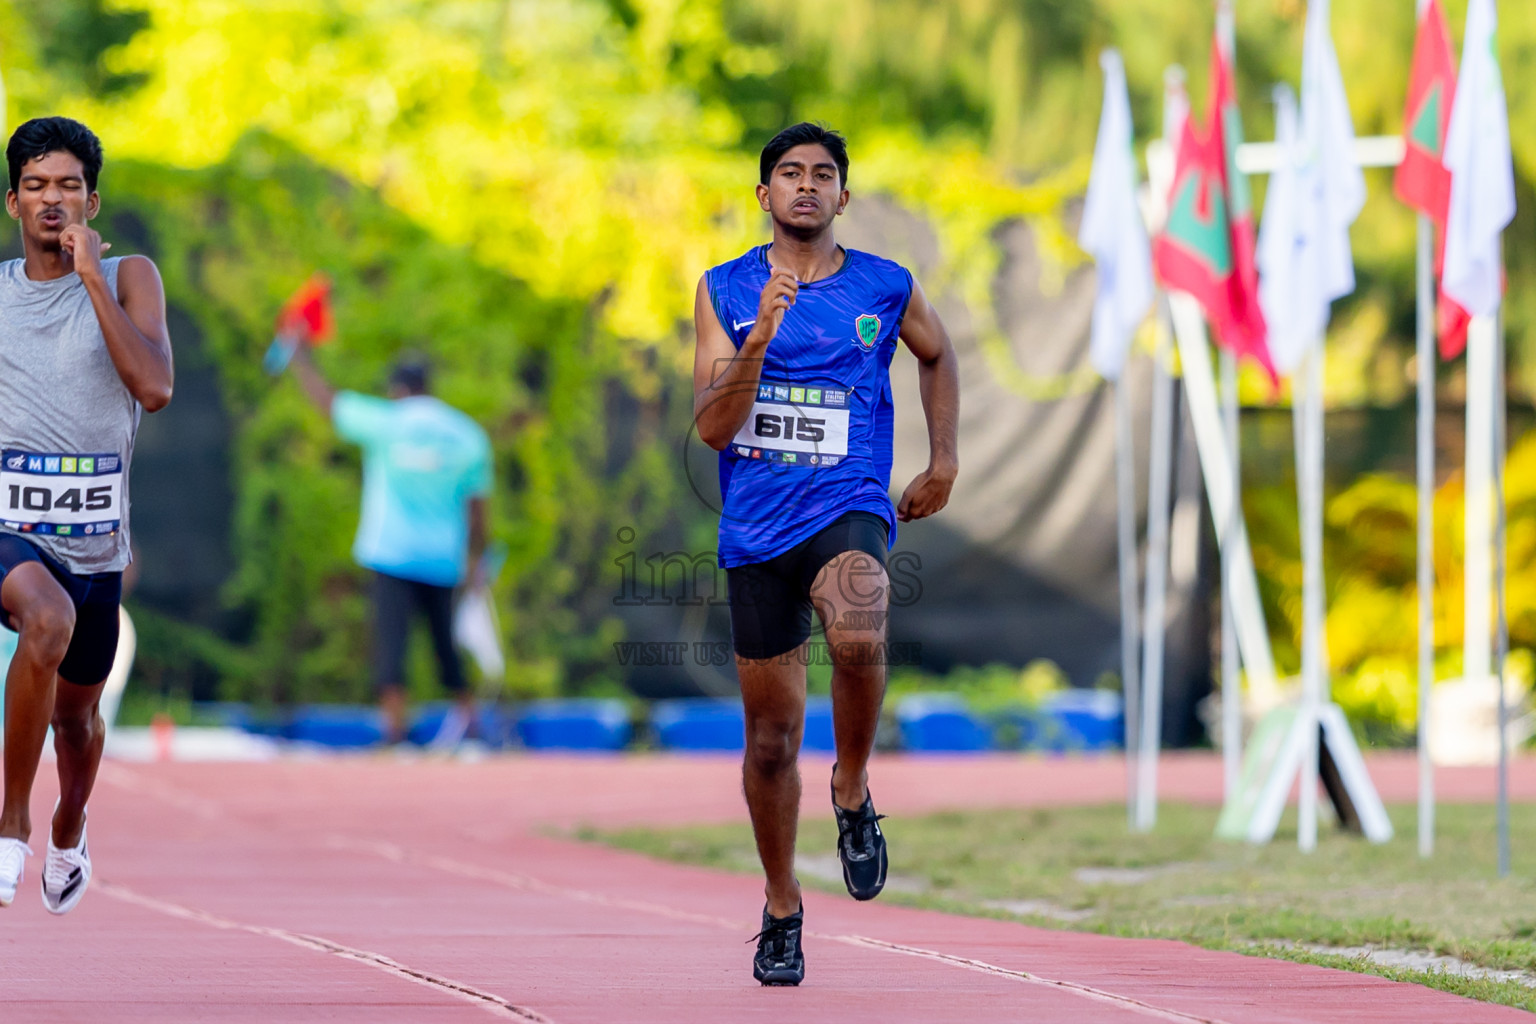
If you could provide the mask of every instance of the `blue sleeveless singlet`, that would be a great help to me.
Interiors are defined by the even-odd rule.
[[[888,492],[892,458],[893,404],[888,372],[913,287],[913,276],[899,264],[848,248],[841,268],[829,277],[800,285],[796,299],[767,349],[755,402],[745,424],[720,456],[719,473],[723,501],[719,532],[719,562],[726,568],[766,561],[786,551],[852,510],[881,514],[890,525],[890,543],[896,538],[894,507]],[[717,318],[738,350],[751,330],[771,269],[765,244],[706,273],[707,288]]]

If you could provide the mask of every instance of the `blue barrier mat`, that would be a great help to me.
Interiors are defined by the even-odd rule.
[[[991,725],[972,713],[960,699],[951,695],[915,695],[900,699],[895,713],[904,749],[910,752],[976,752],[994,749]]]
[[[525,747],[536,750],[571,750],[616,751],[624,749],[631,739],[632,729],[627,706],[620,700],[589,699],[585,700],[543,701],[525,706],[516,717],[515,732]]]
[[[664,749],[690,751],[740,751],[744,749],[744,715],[740,700],[732,698],[685,698],[659,701],[652,708],[651,722],[659,745]]]

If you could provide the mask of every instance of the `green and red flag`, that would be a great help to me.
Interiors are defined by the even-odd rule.
[[[1436,226],[1435,278],[1439,281],[1443,272],[1445,239],[1451,188],[1451,173],[1444,163],[1444,149],[1456,87],[1457,74],[1448,25],[1439,0],[1426,0],[1420,6],[1404,123],[1405,155],[1394,176],[1394,191],[1403,202],[1427,216]],[[1453,358],[1464,349],[1470,315],[1441,291],[1438,306],[1438,333],[1442,358]]]
[[[1255,359],[1276,383],[1278,379],[1267,345],[1267,331],[1259,300],[1258,276],[1255,255],[1256,233],[1250,190],[1245,176],[1236,167],[1236,152],[1243,140],[1230,58],[1218,41],[1213,46],[1208,127],[1203,135],[1193,116],[1186,120],[1180,139],[1167,223],[1154,244],[1154,264],[1164,287],[1188,292],[1199,302],[1214,327],[1217,343],[1241,357]]]

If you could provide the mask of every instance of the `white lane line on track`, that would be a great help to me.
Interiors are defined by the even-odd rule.
[[[668,906],[547,883],[532,877],[471,864],[436,855],[422,854],[390,842],[362,839],[336,834],[322,840],[328,848],[374,856],[397,863],[427,866],[439,871],[516,890],[536,892],[619,909],[625,909],[685,922],[708,925],[738,931],[741,923],[728,919],[678,910]],[[933,960],[950,966],[1060,990],[1155,1019],[1187,1024],[1228,1024],[1223,1020],[1182,1013],[1074,982],[1048,978],[942,952],[854,935],[842,935],[806,930],[810,936],[852,946]],[[110,780],[130,789],[176,804],[179,799],[197,801],[210,816],[224,816],[221,806],[167,786],[146,785],[136,776],[131,780],[120,778]],[[530,1011],[514,1007],[529,1016],[514,1019],[545,1020]]]
[[[389,842],[357,839],[335,835],[327,838],[324,843],[328,848],[372,855],[398,863],[425,866],[472,880],[489,882],[510,889],[542,893],[618,909],[626,909],[685,922],[738,929],[741,923],[723,918],[683,911],[661,905],[556,885],[531,877],[457,861],[435,855],[417,853]]]
[[[1182,1024],[1226,1024],[1215,1018],[1208,1018],[1167,1009],[1077,983],[1043,977],[1027,972],[1007,969],[981,961],[911,946],[860,936],[828,935],[824,937],[850,945],[899,953],[936,961],[983,973],[1008,977],[1034,984],[1061,989],[1149,1016]]]
[[[117,786],[130,792],[155,798],[206,821],[222,820],[226,815],[220,804],[148,778],[110,761],[104,761],[99,767],[97,781]]]
[[[688,922],[740,930],[739,921],[681,911],[667,906],[547,883],[534,878],[483,867],[435,855],[417,853],[393,843],[363,840],[336,835],[325,839],[329,848],[374,855],[397,863],[424,866],[469,879],[487,882],[522,891],[531,891]],[[1151,1018],[1183,1024],[1227,1024],[1221,1020],[1171,1010],[1078,983],[1041,976],[951,954],[861,936],[825,933],[807,929],[807,935],[855,947],[922,958],[951,966],[1063,991]]]
[[[384,955],[351,947],[320,937],[269,927],[241,923],[206,912],[146,896],[118,884],[97,882],[98,890],[118,900],[173,917],[224,930],[240,931],[285,942],[309,950],[338,956],[468,1002],[502,1019],[541,1024],[554,1024],[550,1019],[530,1009],[513,1004],[499,996],[447,978],[404,965]]]

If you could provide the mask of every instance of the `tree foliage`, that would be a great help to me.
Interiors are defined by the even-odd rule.
[[[272,699],[363,696],[364,580],[347,556],[358,465],[290,385],[265,380],[257,367],[277,305],[315,268],[335,279],[339,338],[320,355],[340,384],[377,389],[390,355],[404,347],[424,349],[440,364],[440,392],[491,429],[498,469],[494,532],[511,550],[499,597],[523,692],[587,686],[613,676],[612,568],[619,529],[707,537],[708,510],[685,496],[679,449],[687,434],[688,317],[697,274],[755,241],[763,225],[750,200],[756,165],[740,148],[745,124],[722,97],[700,90],[702,54],[750,67],[754,48],[730,42],[718,6],[652,3],[630,13],[599,2],[179,2],[147,0],[147,26],[100,59],[108,73],[140,78],[136,88],[108,96],[50,66],[39,46],[8,75],[18,116],[58,110],[87,120],[102,136],[110,159],[102,183],[109,211],[131,211],[145,221],[173,303],[198,323],[237,425],[231,472],[238,507],[231,533],[237,568],[224,597],[249,628],[225,644],[176,634],[175,623],[155,622],[165,657],[214,661],[230,695]],[[893,129],[869,133],[859,164],[865,185],[954,211],[955,239],[975,247],[1001,219],[1022,213],[1054,222],[1071,189],[1018,186],[976,146],[932,154]]]
[[[60,111],[92,123],[109,153],[103,185],[109,213],[131,211],[147,223],[173,302],[199,325],[235,419],[236,571],[224,597],[249,625],[248,635],[173,639],[175,623],[157,625],[174,657],[218,661],[235,694],[281,697],[361,695],[362,580],[346,554],[358,465],[288,384],[272,385],[255,368],[280,300],[315,268],[335,278],[340,337],[321,357],[340,383],[371,389],[398,348],[426,348],[442,365],[442,393],[490,428],[498,454],[494,533],[512,549],[499,597],[523,685],[532,693],[606,678],[616,629],[608,605],[617,528],[707,537],[708,513],[686,496],[678,451],[687,431],[691,296],[700,271],[758,241],[766,227],[751,201],[757,147],[781,125],[808,116],[850,132],[855,195],[882,192],[929,219],[942,243],[941,267],[926,286],[964,299],[996,372],[1022,393],[1045,399],[1069,392],[1076,379],[1037,381],[1018,373],[991,322],[999,225],[1027,217],[1058,270],[1079,261],[1065,213],[1085,182],[1099,104],[1098,50],[1116,44],[1125,52],[1139,139],[1158,132],[1163,67],[1182,60],[1200,109],[1211,28],[1209,7],[1152,0],[850,0],[833,8],[792,0],[9,0],[0,10],[10,120]],[[1362,287],[1340,310],[1334,348],[1352,359],[1332,384],[1335,399],[1390,400],[1407,386],[1401,358],[1411,332],[1412,221],[1376,174],[1371,204],[1355,233]],[[1334,27],[1360,132],[1398,131],[1413,28],[1407,0],[1334,0]],[[1536,84],[1515,70],[1536,64],[1536,13],[1505,5],[1503,41],[1523,207],[1510,247],[1513,347],[1523,353],[1536,310],[1530,181],[1536,178]],[[1250,138],[1268,135],[1270,83],[1299,72],[1302,0],[1238,0],[1239,77]],[[1448,0],[1459,27],[1465,0]]]

